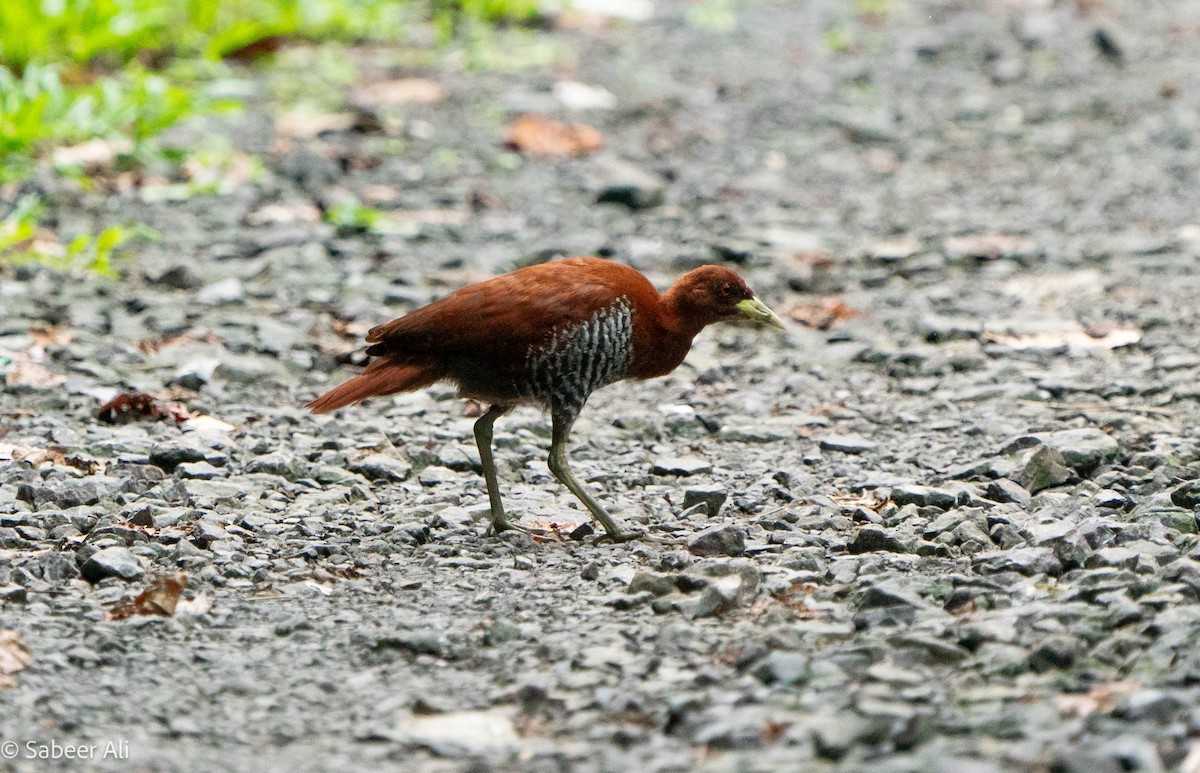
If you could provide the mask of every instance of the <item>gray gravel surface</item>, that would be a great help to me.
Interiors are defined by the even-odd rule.
[[[735,30],[697,25],[716,4],[661,3],[648,22],[544,33],[576,54],[554,72],[431,72],[449,96],[391,117],[382,133],[338,132],[280,147],[258,111],[189,131],[229,131],[240,149],[263,155],[264,173],[223,195],[154,202],[44,182],[60,229],[139,220],[161,231],[112,284],[23,267],[0,277],[0,347],[61,378],[12,377],[0,398],[0,470],[0,629],[16,630],[34,659],[0,695],[0,740],[106,745],[123,739],[139,770],[674,771],[1151,771],[1200,768],[1200,550],[1195,507],[1200,504],[1200,353],[1196,139],[1200,116],[1200,2],[886,2],[890,14],[856,16],[850,2],[735,3]],[[445,386],[315,418],[299,406],[353,371],[363,331],[464,283],[558,254],[600,254],[635,264],[662,286],[695,263],[729,260],[776,310],[809,319],[833,296],[859,315],[781,334],[735,325],[706,330],[683,368],[661,381],[616,385],[594,395],[574,433],[573,462],[624,522],[679,541],[677,546],[483,536],[488,506],[467,411]],[[525,408],[497,422],[497,459],[510,512],[568,533],[587,515],[547,472],[548,419]],[[499,145],[506,122],[530,108],[588,122],[607,137],[602,155],[567,161],[521,160]],[[325,224],[263,222],[263,207],[327,206],[345,194],[367,197],[387,185],[401,227],[383,235],[339,231]],[[188,571],[191,612],[106,622],[104,611],[160,573]],[[171,396],[218,421],[103,423],[94,418],[101,402],[130,389]],[[616,108],[571,115],[554,98],[558,78],[605,87]],[[74,769],[78,763],[15,759],[0,770]],[[126,771],[130,763],[108,758],[83,766]]]

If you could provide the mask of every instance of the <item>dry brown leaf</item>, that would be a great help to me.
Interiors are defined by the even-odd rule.
[[[184,422],[184,426],[188,427],[201,432],[231,432],[237,429],[236,426],[220,420],[208,415],[201,414],[192,416]]]
[[[1033,240],[1029,238],[1002,234],[982,234],[976,235],[944,238],[943,245],[945,253],[952,258],[972,258],[984,260],[994,260],[1006,257],[1029,254],[1034,251],[1035,247]]]
[[[53,388],[65,383],[67,377],[53,373],[40,365],[27,359],[19,359],[14,362],[5,375],[5,381],[9,386],[22,385],[37,388]]]
[[[266,56],[275,54],[286,44],[290,43],[294,39],[290,36],[277,34],[263,37],[229,51],[223,55],[223,59],[247,63]]]
[[[1079,350],[1114,349],[1132,345],[1140,341],[1141,331],[1128,327],[1114,327],[1107,330],[1086,330],[1080,327],[1065,330],[1013,335],[995,332],[984,332],[984,339],[1015,350],[1051,350],[1065,348]]]
[[[33,661],[32,656],[15,631],[5,630],[0,630],[0,689],[13,686],[16,682],[9,677],[30,665]]]
[[[271,203],[263,206],[247,214],[245,218],[246,225],[313,223],[321,222],[321,211],[314,205],[310,203]]]
[[[159,400],[146,393],[125,393],[114,398],[99,408],[96,415],[99,420],[109,424],[128,423],[139,420],[157,421],[171,419],[178,423],[186,422],[190,417],[190,413],[185,405],[178,402]]]
[[[425,104],[440,101],[446,95],[443,87],[436,81],[420,78],[405,78],[368,84],[356,93],[356,101],[362,104],[375,107],[384,107],[409,104]]]
[[[66,453],[63,449],[55,447],[47,448],[41,448],[30,446],[7,444],[0,444],[0,460],[23,461],[27,462],[35,467],[40,467],[47,464],[60,465],[67,465]]]
[[[35,346],[43,350],[50,346],[64,346],[72,342],[74,338],[72,331],[54,326],[47,323],[36,323],[30,327],[30,334]]]
[[[602,135],[590,126],[557,121],[535,114],[524,114],[509,126],[505,143],[507,147],[528,155],[551,157],[582,156],[597,152],[605,146]]]
[[[326,132],[347,131],[354,127],[358,119],[356,114],[351,112],[335,113],[290,112],[280,115],[276,121],[276,131],[280,136],[299,139],[312,138]]]
[[[137,342],[138,349],[144,354],[150,355],[172,346],[185,344],[200,343],[224,345],[225,341],[218,335],[211,331],[200,332],[189,332],[179,335],[160,338],[152,338],[142,339]]]
[[[174,615],[181,596],[187,586],[188,576],[186,572],[179,572],[174,574],[155,578],[151,581],[150,585],[135,598],[126,597],[117,602],[112,608],[106,611],[106,619],[111,621],[126,619],[133,616],[161,616],[168,617]]]
[[[1141,685],[1134,682],[1123,681],[1094,686],[1087,694],[1066,694],[1058,696],[1057,703],[1060,712],[1066,715],[1071,715],[1077,717],[1085,717],[1094,713],[1109,713],[1115,708],[1116,700],[1119,695],[1135,692],[1141,689]]]
[[[816,299],[810,302],[793,304],[782,310],[783,314],[791,319],[818,330],[826,330],[849,319],[860,316],[861,312],[847,305],[842,299],[834,297]]]
[[[128,139],[116,139],[110,140],[97,138],[76,145],[56,148],[52,154],[53,164],[61,166],[79,166],[89,169],[97,169],[112,166],[118,155],[129,153],[134,148]]]

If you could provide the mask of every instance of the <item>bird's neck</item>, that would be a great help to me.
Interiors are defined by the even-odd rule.
[[[651,378],[665,375],[673,370],[683,361],[691,347],[692,341],[704,326],[695,324],[680,310],[677,299],[668,291],[660,300],[654,314],[646,316],[648,323],[635,330],[634,355],[630,376],[637,378]]]
[[[692,339],[706,326],[706,322],[698,320],[696,315],[689,313],[684,303],[682,293],[678,292],[678,284],[662,295],[660,306],[659,323],[667,334],[686,340],[689,346]]]

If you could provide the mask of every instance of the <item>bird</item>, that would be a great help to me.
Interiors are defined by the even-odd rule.
[[[695,338],[708,324],[743,318],[784,330],[782,320],[752,292],[740,275],[723,266],[705,265],[687,272],[661,295],[648,278],[631,266],[601,258],[575,257],[532,265],[458,289],[425,306],[368,331],[366,354],[373,357],[363,372],[306,404],[315,415],[327,413],[367,398],[417,390],[444,380],[457,385],[459,397],[476,400],[489,406],[473,425],[489,499],[491,533],[513,529],[532,531],[509,520],[502,503],[492,449],[493,423],[518,405],[534,404],[549,410],[553,431],[547,467],[581,502],[606,531],[600,538],[620,542],[647,536],[641,531],[623,530],[592,493],[572,473],[566,448],[573,425],[593,391],[624,379],[643,380],[667,375],[683,362]]]

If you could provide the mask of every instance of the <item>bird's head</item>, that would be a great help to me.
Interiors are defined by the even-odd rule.
[[[668,302],[679,316],[688,323],[700,327],[714,322],[744,318],[785,330],[780,318],[754,295],[743,279],[731,270],[720,266],[706,265],[689,272],[679,279],[666,294]]]

